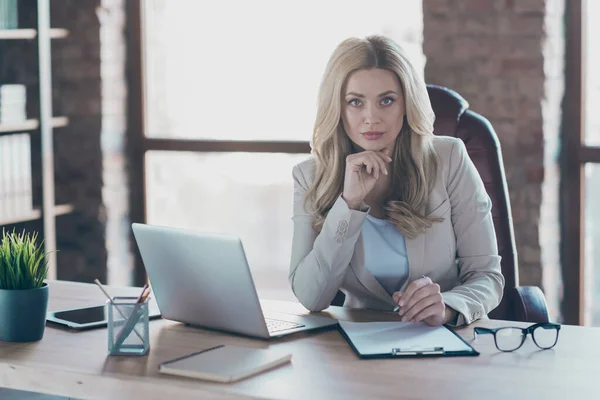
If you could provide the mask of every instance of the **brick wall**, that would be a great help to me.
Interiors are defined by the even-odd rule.
[[[126,101],[124,15],[124,0],[52,0],[51,5],[52,26],[70,29],[70,36],[64,40],[56,40],[52,42],[54,114],[68,116],[70,125],[55,131],[56,198],[58,203],[69,203],[75,205],[75,214],[57,218],[58,278],[67,280],[90,281],[97,277],[103,281],[123,285],[129,284],[132,264],[129,248],[126,161],[124,155],[124,137],[126,121]]]
[[[126,122],[126,99],[127,91],[125,73],[124,0],[52,0],[52,26],[66,28],[71,32],[67,40],[53,41],[53,77],[55,114],[68,116],[71,122],[68,127],[55,131],[56,183],[56,201],[75,204],[76,211],[72,216],[60,218],[57,222],[59,257],[59,279],[90,281],[97,277],[104,282],[121,285],[129,285],[132,268],[129,238],[126,163],[124,155],[124,138]]]
[[[487,117],[495,128],[501,142],[512,208],[519,263],[520,285],[543,285],[553,316],[557,316],[560,294],[558,172],[557,164],[559,145],[559,134],[564,81],[563,72],[563,28],[564,0],[425,0],[423,4],[424,16],[424,51],[426,58],[425,74],[427,82],[447,86],[459,92],[470,103],[471,109]]]
[[[51,2],[51,26],[69,29],[69,38],[52,41],[52,58],[54,114],[68,116],[71,124],[54,132],[56,191],[57,203],[69,203],[75,205],[75,212],[71,215],[57,218],[58,279],[92,282],[95,277],[106,282],[106,254],[104,226],[106,218],[106,211],[102,201],[102,153],[101,144],[102,110],[100,58],[100,25],[96,16],[96,9],[100,4],[100,0],[56,0]]]

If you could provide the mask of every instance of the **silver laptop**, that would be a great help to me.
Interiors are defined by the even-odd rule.
[[[237,237],[225,234],[205,233],[134,223],[132,229],[159,308],[164,318],[196,326],[225,331],[264,339],[281,336],[293,333],[336,325],[337,321],[328,317],[289,314],[262,311],[241,240]]]

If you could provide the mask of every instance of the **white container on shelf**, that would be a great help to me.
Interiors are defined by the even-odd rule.
[[[5,84],[0,86],[0,124],[5,124],[22,122],[26,120],[26,86],[19,84]],[[1,3],[4,0],[0,0]]]

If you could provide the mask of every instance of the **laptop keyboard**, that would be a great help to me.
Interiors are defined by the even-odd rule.
[[[276,320],[276,319],[265,318],[265,321],[269,332],[271,333],[286,330],[292,329],[304,326],[304,325],[287,321]]]

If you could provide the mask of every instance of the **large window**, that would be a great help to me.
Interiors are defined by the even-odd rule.
[[[600,115],[597,110],[600,105],[600,48],[596,43],[596,39],[600,33],[600,27],[596,21],[600,15],[600,2],[593,0],[575,0],[567,2],[567,66],[564,139],[563,210],[563,244],[564,312],[565,322],[572,324],[600,325],[600,207]]]
[[[600,65],[600,48],[596,41],[600,34],[600,25],[596,22],[600,15],[600,1],[590,0],[584,2],[585,6],[583,13],[585,20],[584,26],[585,32],[584,66],[585,76],[584,90],[585,96],[585,124],[584,141],[587,146],[600,146],[600,116],[597,111],[600,106]]]
[[[268,0],[228,0],[207,2],[194,0],[149,1],[146,11],[147,103],[147,137],[157,137],[227,140],[309,140],[314,118],[317,89],[329,55],[338,43],[349,36],[363,36],[374,33],[389,34],[403,44],[417,65],[423,70],[421,1],[382,0],[369,2],[368,8],[363,1],[349,0],[308,1],[297,2]]]
[[[584,323],[593,325],[600,326],[600,207],[600,164],[590,162],[585,165],[583,182],[584,188],[584,205],[583,210],[584,232],[584,258],[585,278],[585,302]],[[589,146],[600,146],[600,115],[597,110],[600,106],[600,48],[596,41],[600,34],[600,25],[596,23],[600,14],[600,2],[593,0],[584,2],[585,7],[583,13],[585,20],[583,25],[585,30],[584,37],[584,106],[584,145]],[[600,153],[600,148],[595,148],[596,153]]]
[[[276,291],[279,299],[293,300],[287,284],[287,273],[292,237],[292,207],[291,194],[294,188],[290,172],[294,164],[308,157],[304,154],[224,152],[220,153],[207,152],[199,153],[184,152],[150,151],[146,156],[147,194],[147,218],[149,223],[153,224],[214,232],[226,232],[235,234],[241,238],[258,288],[272,293]]]
[[[234,234],[242,239],[259,293],[281,299],[294,299],[287,281],[292,235],[292,205],[293,185],[291,171],[294,164],[308,157],[318,86],[328,58],[337,44],[347,37],[383,34],[390,36],[403,46],[418,69],[423,71],[421,0],[381,0],[368,2],[352,0],[309,1],[297,2],[268,0],[245,1],[149,0],[135,3],[131,10],[142,22],[137,39],[134,32],[133,43],[138,43],[140,56],[138,67],[144,79],[138,83],[145,97],[138,99],[140,118],[131,128],[139,134],[133,142],[140,156],[133,158],[141,183],[137,219],[160,225]],[[138,264],[136,281],[143,277]]]

